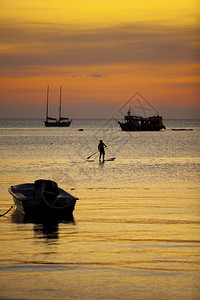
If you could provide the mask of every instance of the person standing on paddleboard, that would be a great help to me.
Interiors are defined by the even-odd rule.
[[[103,162],[105,162],[104,158],[105,156],[105,152],[104,148],[107,147],[103,142],[103,140],[100,140],[98,147],[99,153],[99,162],[101,162],[101,156],[103,156]]]

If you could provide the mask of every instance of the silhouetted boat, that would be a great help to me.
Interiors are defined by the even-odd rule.
[[[61,102],[62,90],[62,86],[60,86],[60,102],[59,111],[59,115],[58,119],[54,118],[48,116],[48,106],[49,90],[49,85],[47,88],[47,97],[46,114],[46,118],[45,123],[44,121],[46,127],[69,127],[71,123],[71,119],[70,121],[69,118],[63,117],[61,115]]]
[[[57,186],[56,182],[49,180],[40,179],[32,183],[28,183],[11,186],[8,190],[12,196],[17,209],[22,213],[27,216],[31,216],[44,217],[46,218],[51,217],[59,217],[63,216],[72,215],[76,202],[78,199]]]
[[[130,110],[130,108],[126,116],[124,118],[124,122],[122,122],[118,121],[118,122],[120,126],[123,131],[158,131],[162,129],[166,129],[167,128],[164,126],[162,121],[162,117],[158,115],[156,116],[146,117],[136,116],[132,116]]]
[[[183,128],[177,129],[176,128],[171,130],[176,131],[192,131],[194,129],[185,129]]]

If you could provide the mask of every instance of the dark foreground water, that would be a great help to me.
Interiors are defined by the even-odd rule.
[[[199,145],[200,122],[193,120],[165,120],[167,130],[160,132],[138,132],[130,133],[122,132],[115,120],[74,120],[70,128],[44,128],[41,120],[18,120],[0,119],[0,155],[1,159],[0,178],[0,214],[4,213],[13,203],[12,198],[7,191],[9,186],[20,183],[31,182],[40,178],[53,179],[62,187],[78,197],[73,220],[68,221],[39,223],[27,222],[13,210],[0,219],[0,246],[0,299],[63,299],[159,299],[200,299],[200,238]],[[117,158],[100,165],[96,154],[87,161],[88,156],[96,151],[99,139],[103,139],[107,145],[106,154],[107,158]],[[172,131],[172,128],[194,129],[191,131]]]

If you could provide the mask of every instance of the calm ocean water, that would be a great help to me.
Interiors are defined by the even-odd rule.
[[[53,179],[62,187],[79,198],[76,204],[73,222],[44,223],[25,222],[13,209],[5,216],[0,218],[1,238],[0,261],[0,299],[50,299],[146,299],[188,299],[200,299],[200,207],[199,178],[200,160],[199,155],[200,133],[200,120],[164,120],[167,130],[159,132],[122,132],[115,119],[105,120],[74,120],[69,128],[44,128],[42,120],[36,119],[0,119],[0,214],[4,213],[14,203],[7,190],[9,186],[20,183],[31,182],[39,178]],[[87,157],[96,151],[99,139],[103,139],[107,145],[106,158],[117,158],[99,165],[97,154],[87,161]],[[191,131],[173,131],[172,128],[194,129]]]

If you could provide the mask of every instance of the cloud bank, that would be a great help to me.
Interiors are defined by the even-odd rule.
[[[1,44],[0,59],[1,75],[3,70],[7,73],[7,70],[12,68],[17,69],[22,68],[26,69],[36,66],[40,67],[51,66],[77,66],[107,64],[133,63],[149,63],[153,64],[168,63],[194,63],[199,61],[199,50],[200,50],[198,37],[199,33],[197,28],[193,26],[175,27],[144,23],[135,23],[121,26],[110,27],[105,29],[74,29],[70,26],[52,26],[52,24],[41,25],[39,24],[27,24],[27,26],[15,26],[2,24],[0,36]]]

